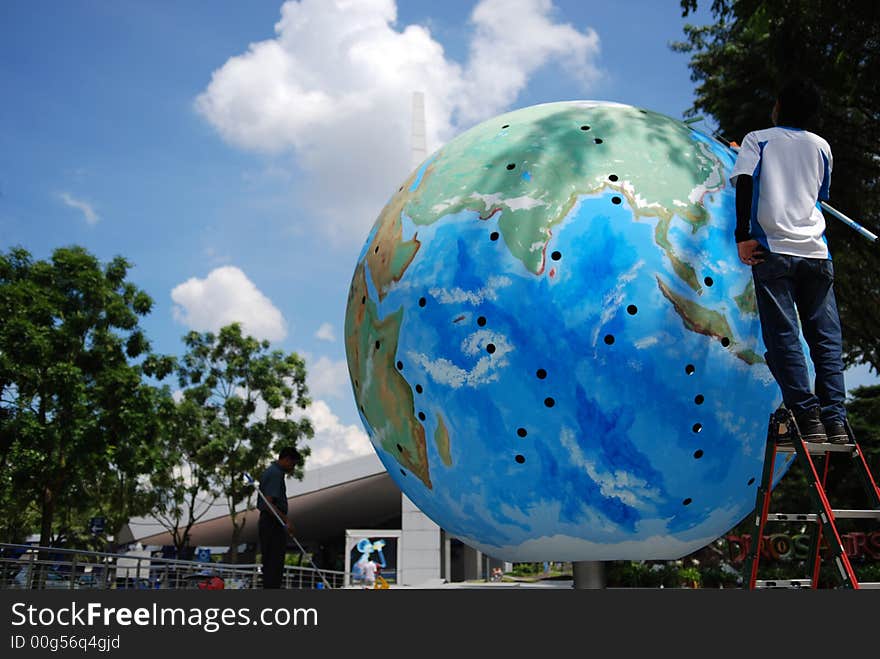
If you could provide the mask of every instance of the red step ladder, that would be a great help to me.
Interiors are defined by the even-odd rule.
[[[809,443],[804,441],[790,411],[786,409],[779,409],[770,416],[762,477],[757,493],[755,511],[755,526],[749,551],[745,563],[744,581],[749,589],[766,588],[817,588],[821,560],[820,549],[823,533],[828,540],[831,560],[836,567],[843,588],[862,589],[880,589],[880,582],[859,583],[843,546],[837,527],[837,519],[880,519],[880,492],[848,422],[844,422],[849,441],[845,444]],[[808,562],[813,564],[812,578],[782,580],[761,580],[757,578],[765,526],[768,521],[781,522],[810,522],[816,524],[812,537],[810,557]],[[773,476],[777,453],[794,453],[805,472],[810,491],[811,513],[769,513]],[[872,509],[856,510],[832,509],[825,490],[829,464],[833,456],[849,457],[852,465],[859,473]],[[821,479],[813,456],[824,456]]]

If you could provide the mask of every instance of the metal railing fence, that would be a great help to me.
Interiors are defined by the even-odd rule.
[[[241,589],[253,589],[262,587],[261,564],[235,564],[181,560],[141,555],[145,552],[111,553],[72,549],[0,543],[0,588],[7,589],[209,589],[220,585],[219,578],[224,588]],[[291,589],[312,589],[324,587],[320,574],[313,567],[297,566],[285,566],[281,587]],[[342,588],[345,583],[345,573],[340,571],[321,570],[332,588]]]

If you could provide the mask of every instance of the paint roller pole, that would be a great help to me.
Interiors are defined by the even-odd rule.
[[[295,543],[299,549],[302,555],[306,556],[313,567],[319,575],[326,589],[332,588],[330,584],[323,573],[314,562],[310,555],[305,551],[303,547],[291,531],[287,523],[281,516],[275,506],[271,504],[261,490],[258,483],[245,471],[244,477],[248,483],[255,486],[259,498],[262,499],[267,508],[271,511],[276,519],[286,531],[288,535]]]
[[[877,243],[879,237],[858,223],[832,207],[823,201],[819,203],[823,209],[867,239],[872,242]]]

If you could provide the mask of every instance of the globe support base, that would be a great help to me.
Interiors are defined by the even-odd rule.
[[[573,571],[574,589],[604,589],[606,586],[604,565],[602,561],[576,561],[572,563]]]

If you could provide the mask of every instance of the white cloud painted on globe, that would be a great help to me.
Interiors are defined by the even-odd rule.
[[[193,277],[175,287],[170,293],[174,302],[173,313],[175,320],[196,331],[217,331],[224,326],[236,322],[241,323],[245,334],[272,341],[279,341],[287,336],[287,324],[280,311],[238,267],[224,266],[213,270],[203,279]]]
[[[358,241],[375,218],[388,196],[389,182],[403,179],[410,168],[411,96],[414,91],[424,92],[428,150],[432,151],[456,133],[511,106],[538,68],[557,63],[573,82],[572,93],[586,92],[601,75],[596,63],[600,39],[594,30],[556,22],[551,0],[481,0],[471,12],[468,60],[462,64],[450,59],[428,29],[420,25],[397,25],[397,4],[392,0],[305,0],[283,4],[275,38],[251,44],[245,53],[232,57],[212,74],[211,82],[195,101],[195,107],[227,141],[241,148],[272,154],[294,153],[302,176],[295,181],[297,199],[305,206],[304,220],[336,242]],[[339,182],[345,182],[345,195],[339,195]]]

